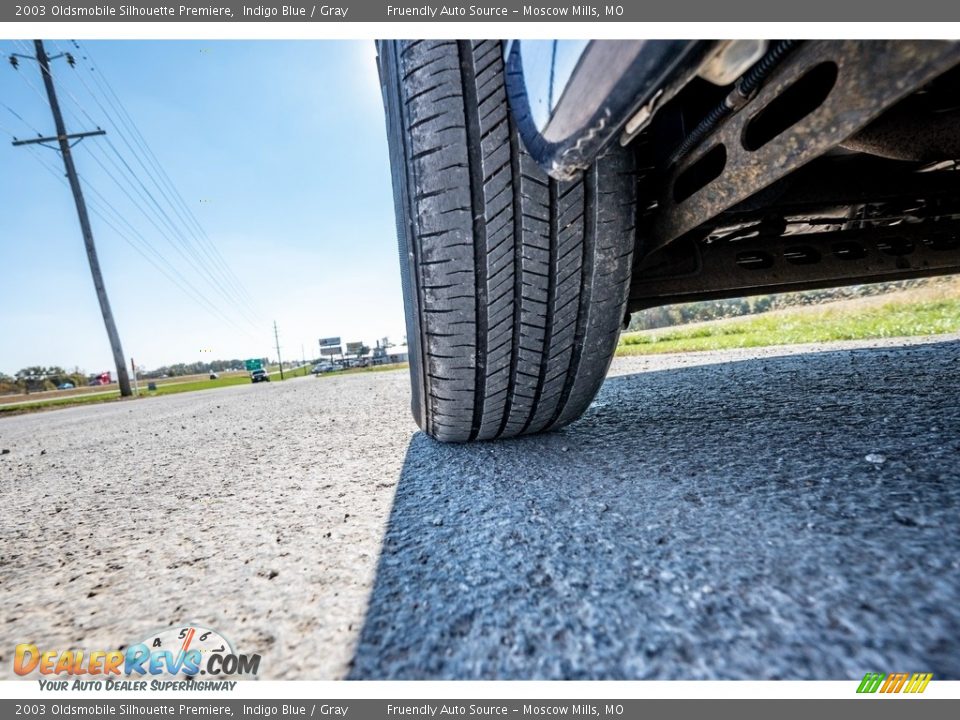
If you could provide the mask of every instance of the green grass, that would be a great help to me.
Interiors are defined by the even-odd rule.
[[[235,385],[250,384],[250,378],[246,375],[233,375],[212,380],[209,379],[171,384],[157,385],[157,390],[152,392],[146,391],[146,385],[141,382],[140,390],[142,395],[150,396],[171,394],[231,386]]]
[[[57,408],[70,405],[109,402],[119,399],[119,390],[110,394],[98,395],[80,395],[20,404],[0,404],[0,414],[16,414],[50,408]]]
[[[617,355],[629,355],[730,349],[777,345],[941,334],[960,331],[960,297],[917,302],[895,301],[861,308],[839,307],[805,308],[700,324],[692,327],[682,326],[623,335],[617,350]]]
[[[302,377],[310,375],[311,365],[308,364],[294,369],[284,369],[283,374],[285,380],[297,377]],[[279,381],[280,379],[279,366],[271,366],[269,373],[271,377],[271,381]]]

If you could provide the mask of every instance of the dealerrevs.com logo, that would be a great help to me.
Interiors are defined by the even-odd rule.
[[[259,672],[260,654],[241,654],[217,631],[197,625],[188,625],[167,628],[151,634],[142,641],[120,650],[71,650],[43,649],[33,644],[20,644],[16,646],[13,660],[14,672],[21,676],[39,675],[41,690],[181,690],[186,689],[209,690],[232,690],[236,683],[228,678],[251,678]]]

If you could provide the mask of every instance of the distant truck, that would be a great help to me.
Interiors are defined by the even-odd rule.
[[[251,381],[255,383],[264,381],[269,382],[269,376],[265,370],[263,360],[254,358],[245,360],[245,368],[250,374]]]
[[[107,371],[97,375],[91,376],[88,382],[88,386],[93,386],[108,385],[112,383],[112,379],[111,372]]]

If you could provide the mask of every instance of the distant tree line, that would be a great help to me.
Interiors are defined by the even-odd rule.
[[[57,389],[60,385],[68,382],[77,387],[85,387],[93,377],[78,370],[70,372],[58,366],[31,366],[20,370],[12,376],[0,372],[0,394],[23,393],[37,392]],[[138,377],[148,379],[220,372],[234,368],[244,369],[244,361],[240,359],[188,363],[179,363],[147,371],[138,371]]]
[[[85,386],[88,381],[87,375],[79,371],[69,372],[58,366],[32,366],[19,370],[13,377],[0,373],[0,394],[17,393],[25,393],[56,389],[60,385],[68,382],[77,387]]]
[[[148,371],[138,371],[138,377],[153,379],[164,377],[176,377],[188,375],[204,374],[212,372],[220,372],[236,368],[243,369],[245,360],[240,359],[200,361],[192,363],[178,363],[168,366],[164,366]]]

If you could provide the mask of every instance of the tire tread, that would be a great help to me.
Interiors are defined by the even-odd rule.
[[[380,49],[392,53],[382,66],[385,97],[392,92],[396,102],[387,102],[391,149],[402,148],[407,182],[398,182],[398,230],[411,270],[405,293],[415,292],[415,323],[407,312],[411,352],[421,353],[411,364],[415,415],[427,434],[444,441],[486,440],[554,429],[578,418],[601,385],[614,351],[627,297],[633,250],[634,186],[631,154],[618,149],[602,158],[578,180],[562,183],[547,177],[524,150],[508,109],[501,47],[497,41],[386,41]]]

